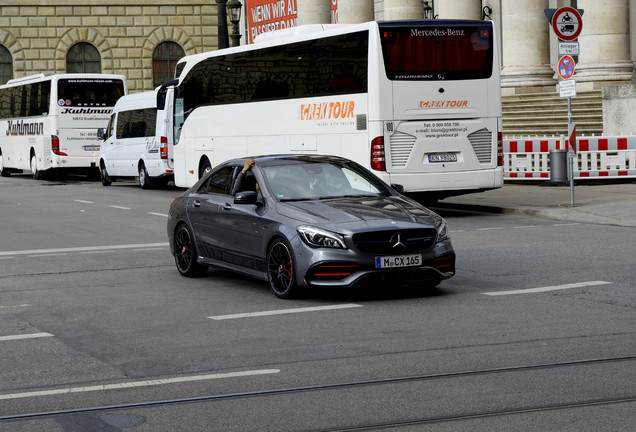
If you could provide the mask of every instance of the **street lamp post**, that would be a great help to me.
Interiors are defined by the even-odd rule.
[[[218,48],[221,49],[229,47],[227,22],[226,7],[227,0],[216,0],[217,6],[218,28]]]
[[[240,45],[240,41],[241,35],[239,31],[239,24],[241,15],[242,5],[239,0],[229,0],[227,4],[227,13],[228,11],[230,21],[233,25],[232,32],[230,36],[232,42],[231,46],[235,47]]]
[[[424,16],[425,19],[430,19],[434,18],[434,6],[429,5],[429,1],[428,0],[423,0],[423,4]],[[432,3],[435,1],[433,0],[430,1]]]

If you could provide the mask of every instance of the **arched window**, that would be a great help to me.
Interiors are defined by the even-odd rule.
[[[67,56],[67,72],[72,73],[101,73],[101,57],[98,50],[91,43],[77,43],[69,49]]]
[[[175,69],[177,61],[183,57],[186,54],[179,44],[172,42],[161,42],[155,49],[153,53],[153,85],[155,88],[163,83],[168,81],[174,78]]]
[[[0,44],[0,85],[5,84],[11,79],[13,78],[13,63],[11,54],[9,50],[5,47]]]

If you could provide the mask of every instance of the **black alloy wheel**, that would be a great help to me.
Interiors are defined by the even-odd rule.
[[[270,247],[267,257],[267,264],[268,278],[270,286],[276,296],[282,299],[289,299],[295,296],[297,291],[295,279],[295,275],[294,264],[290,248],[284,240],[278,239]]]
[[[198,276],[204,273],[208,269],[197,262],[197,254],[191,231],[186,224],[182,224],[175,230],[174,241],[174,254],[176,267],[181,275],[188,277]]]

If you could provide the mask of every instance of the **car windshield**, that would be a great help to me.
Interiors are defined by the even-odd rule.
[[[390,193],[386,186],[377,178],[352,164],[342,164],[322,162],[306,162],[263,167],[263,171],[274,196],[281,201],[288,201],[326,199],[363,196],[389,195]]]

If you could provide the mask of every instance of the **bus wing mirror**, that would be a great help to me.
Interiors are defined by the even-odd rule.
[[[156,104],[158,110],[165,110],[166,97],[167,87],[173,86],[177,85],[179,81],[175,79],[162,84],[157,91],[157,99]]]
[[[103,141],[107,140],[106,139],[105,132],[103,128],[98,128],[97,131],[97,137]]]

